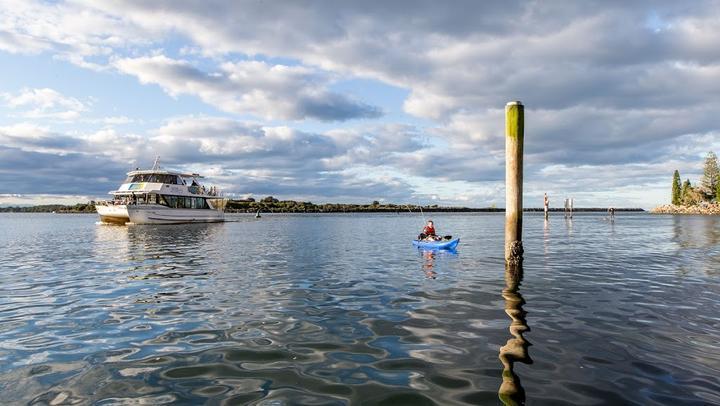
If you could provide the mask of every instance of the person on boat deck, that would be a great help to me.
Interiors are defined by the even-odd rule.
[[[425,226],[422,231],[421,236],[422,236],[421,240],[432,241],[437,241],[441,239],[437,236],[437,235],[435,230],[433,221],[432,220],[428,220],[427,224]]]

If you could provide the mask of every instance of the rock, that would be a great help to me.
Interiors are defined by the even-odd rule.
[[[710,204],[690,206],[672,205],[661,205],[649,211],[654,214],[678,214],[701,215],[720,215],[720,203],[713,203]]]

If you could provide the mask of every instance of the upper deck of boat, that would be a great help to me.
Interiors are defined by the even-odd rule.
[[[156,169],[141,170],[137,169],[138,170],[131,171],[127,173],[127,176],[156,174],[161,175],[172,175],[179,176],[185,178],[196,178],[200,179],[205,178],[197,173],[188,173],[176,171],[170,171],[166,170]]]

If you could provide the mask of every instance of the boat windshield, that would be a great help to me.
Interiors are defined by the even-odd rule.
[[[177,175],[163,174],[136,174],[127,178],[124,183],[132,183],[145,182],[152,183],[175,184],[182,184],[181,180]]]

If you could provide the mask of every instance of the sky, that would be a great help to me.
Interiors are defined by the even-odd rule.
[[[0,205],[84,202],[108,197],[130,169],[150,167],[158,155],[164,168],[199,172],[230,196],[268,196],[317,202],[368,203],[372,201],[485,207],[504,204],[504,105],[518,99],[525,105],[525,207],[541,207],[544,191],[557,208],[567,196],[575,198],[575,207],[651,207],[669,202],[673,170],[697,183],[707,151],[720,152],[720,7],[719,1],[368,1],[134,1],[84,0],[60,1],[0,0]]]

